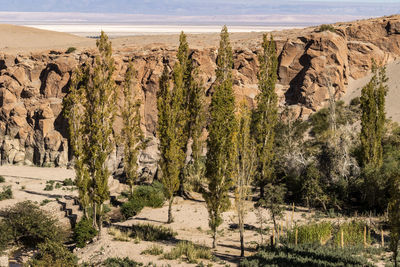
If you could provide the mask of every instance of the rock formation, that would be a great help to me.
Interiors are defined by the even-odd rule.
[[[94,55],[94,49],[67,54],[59,51],[25,54],[0,54],[0,151],[2,164],[33,164],[41,166],[66,166],[71,159],[68,149],[67,123],[62,114],[63,97],[68,94],[71,75],[75,68]],[[350,78],[357,79],[366,75],[371,67],[372,57],[381,65],[400,57],[400,15],[376,19],[335,24],[335,32],[327,31],[319,32],[318,27],[273,33],[278,46],[279,62],[279,82],[277,89],[281,104],[293,105],[299,116],[306,117],[323,106],[328,98],[328,83],[333,88],[337,98],[343,94]],[[165,62],[172,68],[175,61],[176,47],[168,47],[161,45],[137,49],[122,47],[114,49],[117,70],[115,78],[118,84],[122,83],[128,60],[134,60],[138,84],[141,88],[143,125],[148,136],[152,139],[147,149],[141,153],[140,159],[143,175],[153,176],[156,171],[157,152],[156,125],[157,118],[156,103],[156,93],[158,89],[158,81]],[[234,44],[234,72],[235,80],[234,89],[238,98],[245,98],[252,104],[257,92],[257,74],[258,66],[257,53],[261,40],[255,40],[250,46]],[[199,67],[200,76],[205,86],[206,94],[210,95],[215,77],[217,47],[203,47],[192,50],[192,57]],[[122,148],[117,146],[109,162],[112,169],[116,170],[121,169]],[[117,134],[121,127],[121,120],[117,119],[115,127]]]

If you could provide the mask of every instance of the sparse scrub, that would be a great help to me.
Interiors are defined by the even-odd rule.
[[[93,224],[91,220],[86,218],[82,218],[82,220],[78,222],[74,229],[74,233],[73,238],[76,243],[77,247],[81,248],[85,247],[87,242],[92,240],[97,234],[97,230],[93,227]]]
[[[112,227],[108,230],[108,233],[114,237],[113,239],[117,241],[123,241],[127,242],[130,241],[130,236],[133,234],[129,231],[122,231],[116,228]]]
[[[335,26],[333,26],[329,24],[324,24],[319,27],[319,32],[321,32],[328,31],[333,32],[335,33],[336,31],[334,27]]]
[[[141,252],[141,254],[148,255],[153,255],[157,256],[163,254],[164,250],[162,249],[164,248],[159,245],[155,244],[152,245],[148,247],[148,248]]]
[[[50,181],[46,181],[46,185],[44,189],[44,191],[50,191],[54,190],[54,187],[55,181],[51,180]]]
[[[76,47],[69,47],[66,51],[65,53],[68,54],[72,53],[76,51]]]
[[[12,191],[11,186],[3,186],[2,192],[0,192],[0,201],[2,200],[11,199],[13,198],[13,194]]]
[[[75,185],[74,181],[70,178],[68,178],[63,181],[63,186],[74,186]]]
[[[4,183],[5,182],[5,178],[4,177],[0,175],[0,183]]]
[[[136,262],[132,260],[127,257],[123,258],[109,258],[103,262],[103,266],[108,267],[134,267],[143,266],[143,264],[141,263]]]
[[[48,199],[45,199],[41,201],[40,206],[44,206],[52,201]]]
[[[191,242],[187,241],[182,241],[178,243],[176,247],[172,248],[170,252],[166,253],[164,253],[163,257],[164,259],[173,260],[183,257],[189,263],[197,263],[197,259],[202,259],[211,260],[213,257],[211,250],[207,247],[195,244]]]
[[[172,230],[172,229],[161,226],[152,225],[150,224],[138,224],[136,225],[132,225],[132,238],[138,238],[141,240],[148,241],[169,240],[174,238],[177,234],[177,233]]]
[[[78,258],[72,253],[64,246],[60,243],[52,241],[48,241],[38,245],[38,252],[30,262],[28,266],[37,267],[49,267],[58,266],[62,267],[64,266],[73,267],[78,266]]]

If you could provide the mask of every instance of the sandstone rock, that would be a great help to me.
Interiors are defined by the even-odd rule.
[[[25,153],[20,151],[18,152],[17,152],[13,160],[13,164],[23,164],[25,159]]]

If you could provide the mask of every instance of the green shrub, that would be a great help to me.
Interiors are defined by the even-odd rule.
[[[300,245],[298,246],[283,246],[275,248],[261,248],[255,255],[248,257],[242,261],[239,266],[244,267],[269,266],[285,266],[308,267],[318,267],[322,266],[326,267],[347,266],[374,266],[368,262],[366,258],[355,256],[352,250],[345,250],[323,246],[316,246]]]
[[[66,51],[65,53],[68,54],[72,53],[76,51],[76,48],[74,47],[69,47]]]
[[[141,254],[148,255],[153,255],[157,256],[163,254],[163,247],[159,246],[161,245],[154,244],[148,247],[148,248],[141,252]]]
[[[311,244],[315,243],[324,244],[331,238],[333,230],[332,224],[328,222],[323,222],[319,223],[315,223],[307,225],[300,226],[296,226],[293,230],[288,232],[288,242],[294,244],[295,242],[295,233],[297,228],[298,233],[297,242],[299,244]]]
[[[49,180],[51,181],[47,181],[46,184],[45,188],[43,189],[46,191],[50,191],[54,190],[54,185],[55,181]]]
[[[41,201],[40,206],[43,206],[51,202],[51,200],[47,199],[45,199]]]
[[[0,201],[2,200],[11,199],[13,198],[13,194],[12,191],[11,186],[3,186],[3,190],[4,191],[0,192]]]
[[[0,211],[0,216],[3,217],[0,227],[5,231],[10,239],[6,238],[1,242],[7,242],[7,244],[21,244],[27,247],[37,247],[38,244],[50,241],[61,243],[65,241],[67,233],[59,226],[57,220],[53,218],[50,214],[40,209],[39,206],[29,201],[23,201],[25,202],[20,202],[9,208]]]
[[[333,32],[335,33],[336,31],[334,27],[334,26],[328,24],[324,24],[319,27],[319,32],[321,32],[328,31]]]
[[[143,205],[147,207],[157,208],[162,207],[165,201],[165,198],[163,190],[163,186],[160,182],[155,182],[151,185],[146,185],[138,186],[134,191],[131,198],[136,199],[143,202]]]
[[[52,241],[47,241],[49,242],[42,243],[38,245],[38,252],[30,262],[30,266],[44,267],[63,266],[69,266],[73,267],[78,266],[78,258],[72,253],[63,245],[60,243]]]
[[[352,220],[354,221],[342,223],[339,228],[339,229],[336,234],[334,240],[335,245],[339,247],[341,246],[341,231],[343,231],[343,236],[344,246],[363,246],[364,244],[364,228],[366,225],[364,222],[360,221]],[[366,240],[367,244],[371,244],[371,238],[369,232],[370,231],[367,231],[366,236]]]
[[[0,183],[4,183],[5,182],[5,178],[4,177],[0,175]]]
[[[136,215],[142,210],[144,206],[143,202],[137,199],[132,198],[127,202],[124,203],[121,207],[121,212],[125,219],[127,219]]]
[[[171,229],[162,226],[158,226],[149,224],[138,224],[136,225],[132,225],[132,237],[134,238],[138,238],[141,240],[148,241],[169,240],[174,238],[174,237],[178,234]]]
[[[164,254],[163,257],[164,259],[173,260],[180,258],[183,256],[185,260],[189,263],[197,263],[198,258],[199,259],[204,259],[211,260],[213,257],[211,250],[207,247],[195,244],[191,242],[187,241],[181,241],[170,252]]]
[[[108,267],[132,267],[143,266],[143,264],[135,262],[127,257],[123,258],[109,258],[103,262],[103,266]]]
[[[74,181],[70,178],[68,178],[63,181],[63,186],[71,186],[75,185]]]
[[[81,248],[85,247],[87,242],[92,240],[97,234],[97,230],[93,227],[93,223],[91,219],[83,218],[75,225],[74,229],[74,233],[73,237],[77,247]]]

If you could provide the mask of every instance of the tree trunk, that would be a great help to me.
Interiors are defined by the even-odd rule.
[[[100,209],[99,213],[98,226],[99,229],[98,234],[99,238],[101,235],[102,226],[103,212],[103,205],[102,203],[99,207]]]
[[[262,199],[263,198],[265,193],[263,192],[265,192],[264,187],[264,185],[260,185],[260,199]]]
[[[213,229],[213,239],[212,248],[215,249],[216,247],[217,241],[216,243],[217,239],[217,229],[215,229],[217,228]]]
[[[169,199],[168,217],[168,221],[167,222],[168,224],[173,222],[172,212],[173,196]]]
[[[244,226],[243,219],[242,215],[239,215],[239,225],[240,239],[241,253],[240,257],[244,257]]]
[[[397,267],[398,266],[397,263],[397,256],[398,252],[397,251],[397,247],[396,245],[396,250],[394,251],[393,252],[393,256],[394,266]]]
[[[97,223],[97,205],[95,202],[93,205],[93,226],[96,230],[98,228]]]

